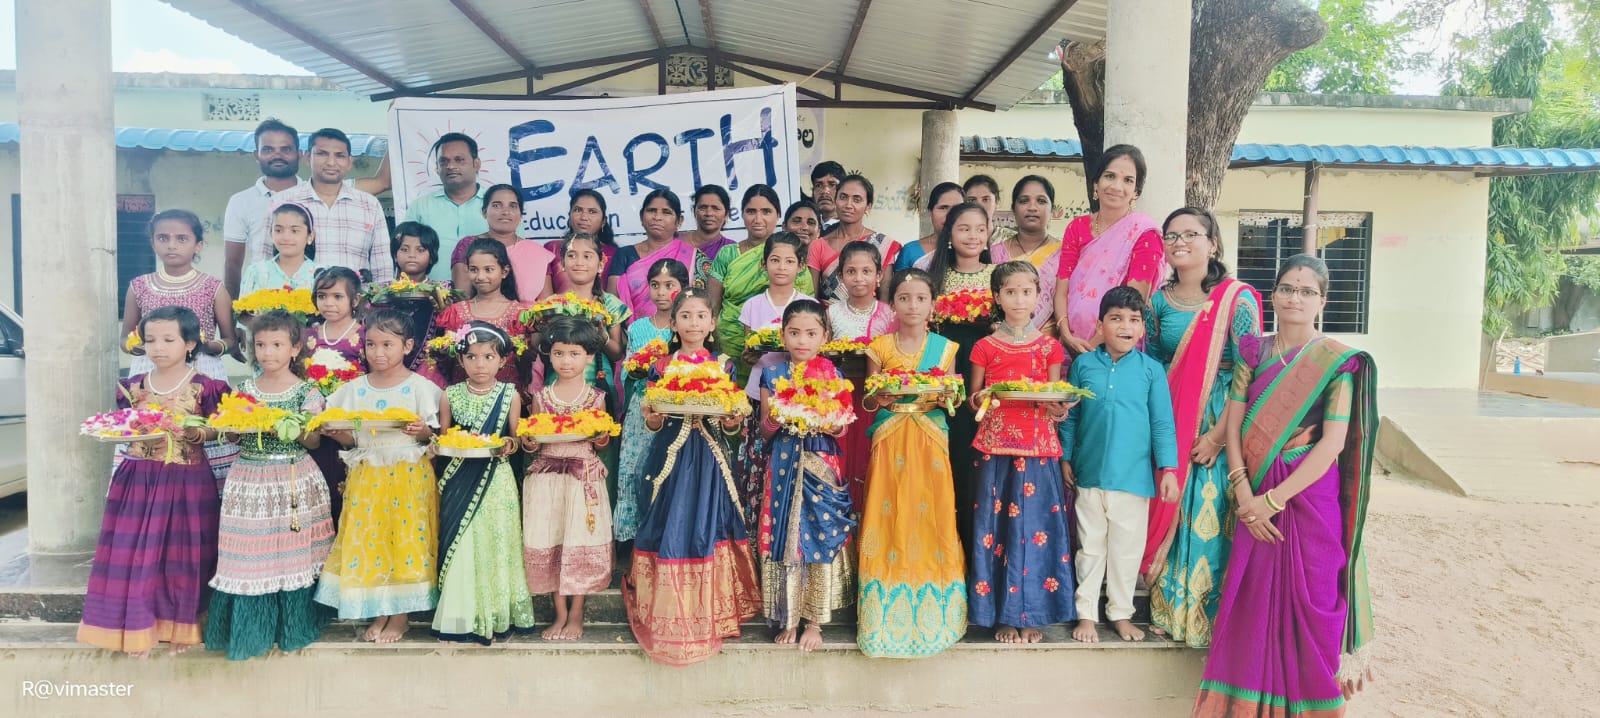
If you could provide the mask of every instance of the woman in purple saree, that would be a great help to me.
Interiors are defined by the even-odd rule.
[[[1327,264],[1313,256],[1295,255],[1283,263],[1271,298],[1280,332],[1268,338],[1242,336],[1230,402],[1228,438],[1229,482],[1239,505],[1239,519],[1194,716],[1343,716],[1347,701],[1370,676],[1363,649],[1370,642],[1372,626],[1362,534],[1370,486],[1370,470],[1376,434],[1375,371],[1371,356],[1318,334],[1314,323],[1325,303],[1328,285]]]
[[[619,248],[610,262],[606,281],[607,291],[621,299],[636,317],[654,316],[656,309],[649,295],[647,269],[658,260],[670,258],[683,263],[691,272],[691,285],[704,288],[710,268],[711,260],[676,233],[683,217],[681,202],[676,194],[667,189],[657,189],[646,195],[640,211],[641,221],[646,233],[645,239],[639,243]]]

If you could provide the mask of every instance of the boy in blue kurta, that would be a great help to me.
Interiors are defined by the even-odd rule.
[[[1080,548],[1076,557],[1076,607],[1079,619],[1072,636],[1081,642],[1096,642],[1100,588],[1103,581],[1108,595],[1107,616],[1124,641],[1141,641],[1145,634],[1131,623],[1134,592],[1146,536],[1150,500],[1156,497],[1158,475],[1161,501],[1174,502],[1178,499],[1175,425],[1167,378],[1161,363],[1136,348],[1144,336],[1147,306],[1139,291],[1122,285],[1106,292],[1101,301],[1099,327],[1103,345],[1076,358],[1069,371],[1069,382],[1093,392],[1095,398],[1081,402],[1060,426],[1063,474],[1067,483],[1077,485],[1075,512]]]

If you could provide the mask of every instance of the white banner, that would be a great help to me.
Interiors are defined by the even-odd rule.
[[[656,188],[672,189],[684,201],[684,230],[694,229],[691,196],[700,185],[719,184],[733,196],[726,233],[737,238],[744,234],[737,205],[745,188],[753,184],[771,184],[785,204],[800,199],[794,84],[663,96],[561,100],[483,100],[440,98],[397,98],[390,108],[389,132],[395,216],[402,219],[410,202],[440,189],[431,150],[436,139],[448,132],[463,132],[479,143],[480,181],[486,185],[508,183],[520,188],[524,206],[523,236],[544,239],[560,238],[566,231],[569,197],[577,189],[594,188],[606,198],[608,211],[619,244],[630,244],[644,238],[639,216],[641,199]]]

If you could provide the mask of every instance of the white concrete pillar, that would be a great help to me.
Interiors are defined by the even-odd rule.
[[[1107,2],[1105,145],[1130,144],[1140,147],[1149,165],[1144,189],[1136,209],[1159,220],[1185,203],[1186,154],[1191,8],[1191,0],[1143,0],[1139,2]]]
[[[109,0],[72,0],[68,2],[20,2],[16,4],[17,102],[20,126],[22,279],[26,330],[28,523],[30,550],[38,560],[93,553],[109,480],[110,447],[77,436],[80,422],[89,415],[112,408],[118,364],[115,215],[115,160]]]
[[[920,210],[926,206],[927,194],[940,182],[961,182],[959,161],[960,153],[958,117],[956,111],[942,110],[929,110],[922,113],[922,137],[919,179],[921,189],[919,206],[915,208],[919,216],[920,236],[924,236],[932,231],[928,217]]]

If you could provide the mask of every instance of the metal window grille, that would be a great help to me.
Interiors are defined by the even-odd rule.
[[[1321,319],[1322,331],[1330,333],[1363,334],[1367,332],[1369,315],[1372,214],[1364,212],[1324,212],[1318,214],[1320,256],[1328,263],[1330,274],[1328,300]],[[1263,326],[1273,332],[1275,323],[1270,297],[1278,270],[1284,259],[1303,252],[1302,214],[1298,212],[1245,210],[1240,213],[1237,276],[1259,291],[1263,298]]]

